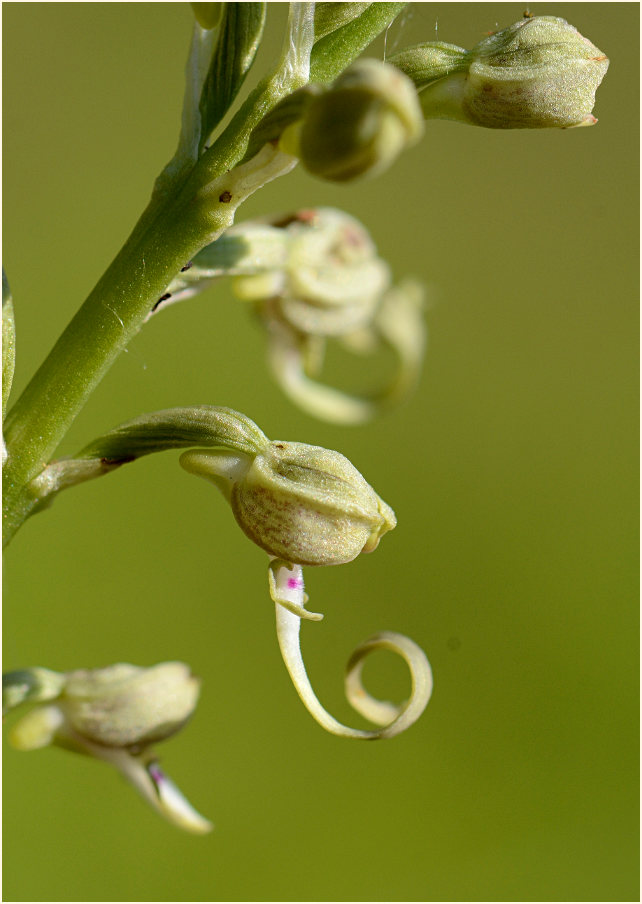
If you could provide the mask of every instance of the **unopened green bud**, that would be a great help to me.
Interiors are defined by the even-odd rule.
[[[491,128],[535,128],[558,127],[565,128],[595,124],[596,120],[592,113],[596,92],[610,63],[604,54],[564,19],[553,17],[534,17],[525,19],[484,39],[467,54],[467,67],[465,71],[457,71],[428,85],[420,92],[420,101],[426,117],[452,119]]]
[[[394,512],[375,492],[355,467],[340,453],[319,447],[289,442],[273,442],[246,465],[244,474],[238,472],[228,497],[237,521],[248,537],[271,555],[299,565],[334,565],[350,562],[361,553],[374,550],[383,534],[397,525]],[[180,461],[187,470],[210,480],[221,488],[221,456],[204,450],[184,453]]]
[[[386,170],[396,159],[403,149],[417,142],[423,133],[423,118],[413,83],[395,67],[370,59],[356,61],[328,89],[310,98],[302,121],[286,129],[282,138],[283,149],[298,156],[306,169],[314,175],[333,181],[347,181],[367,176],[375,176]]]
[[[223,10],[223,3],[219,2],[194,2],[189,4],[191,5],[194,16],[201,28],[208,30],[215,28],[218,24],[221,18]]]
[[[59,705],[72,729],[81,736],[101,745],[112,747],[146,746],[152,742],[162,740],[177,732],[194,712],[199,692],[200,681],[192,676],[188,667],[181,662],[165,662],[150,668],[142,668],[128,664],[118,664],[102,669],[70,672]]]

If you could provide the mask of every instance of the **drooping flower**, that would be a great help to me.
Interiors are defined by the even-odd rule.
[[[354,709],[382,728],[369,731],[354,729],[340,723],[325,710],[314,693],[303,663],[299,639],[301,619],[320,620],[323,615],[307,610],[302,565],[332,565],[348,563],[361,553],[374,551],[383,535],[397,525],[394,513],[343,455],[334,451],[298,443],[271,442],[256,455],[241,456],[215,450],[192,450],[182,454],[180,462],[185,469],[215,484],[232,507],[235,518],[246,534],[270,555],[269,588],[276,610],[277,635],[283,659],[296,689],[306,708],[323,728],[339,736],[369,739],[392,737],[413,724],[426,707],[432,693],[432,673],[424,652],[409,638],[389,631],[374,636],[356,649],[349,660],[346,678],[346,695]],[[360,678],[363,658],[377,649],[388,649],[403,657],[409,668],[413,685],[410,699],[400,706],[375,700],[363,688]]]
[[[102,760],[114,766],[160,814],[176,826],[193,833],[201,834],[212,830],[212,824],[196,811],[160,767],[151,745],[176,733],[192,715],[198,698],[200,682],[182,662],[166,662],[147,668],[121,663],[97,670],[80,670],[62,674],[43,669],[29,669],[3,675],[3,703],[7,710],[28,702],[37,704],[14,725],[9,733],[9,741],[17,749],[26,751],[53,745]]]
[[[319,418],[341,424],[359,424],[405,399],[415,387],[422,367],[426,338],[423,286],[413,279],[406,279],[393,286],[389,265],[379,256],[373,241],[361,223],[344,212],[330,208],[314,208],[232,226],[222,237],[202,250],[169,287],[150,315],[177,301],[188,299],[223,277],[231,277],[233,293],[242,301],[252,303],[266,332],[268,366],[281,388],[300,408]],[[389,349],[397,362],[392,375],[380,378],[380,387],[361,397],[331,386],[321,381],[325,352],[329,343],[338,343],[350,354],[364,358]]]

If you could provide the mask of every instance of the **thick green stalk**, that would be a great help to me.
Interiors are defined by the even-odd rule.
[[[138,331],[152,308],[176,274],[204,245],[214,240],[233,223],[235,212],[240,203],[263,184],[290,170],[296,163],[295,159],[266,146],[254,159],[196,190],[182,191],[178,198],[168,201],[142,235],[128,241],[64,332],[7,417],[5,430],[8,458],[4,468],[3,533],[6,544],[38,502],[27,485],[46,465],[74,419],[115,359]]]

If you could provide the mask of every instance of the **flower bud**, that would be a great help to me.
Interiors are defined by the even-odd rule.
[[[60,704],[69,724],[75,732],[93,742],[110,747],[146,746],[152,742],[162,740],[177,732],[194,712],[199,692],[199,680],[192,676],[188,667],[180,662],[165,662],[150,668],[142,668],[128,664],[118,664],[99,670],[81,670],[69,673]]]
[[[457,71],[428,85],[419,94],[425,117],[452,119],[491,128],[523,128],[570,127],[594,124],[597,120],[592,115],[596,91],[609,65],[607,57],[562,18],[541,16],[525,19],[484,39],[469,52],[467,71]]]
[[[223,3],[217,2],[194,2],[189,4],[191,5],[194,16],[201,28],[208,30],[215,28],[218,24],[221,18],[223,11]]]
[[[273,556],[300,565],[335,565],[351,561],[362,552],[375,550],[382,535],[396,526],[395,513],[375,492],[353,465],[341,453],[300,443],[273,442],[248,464],[244,474],[233,484],[229,498],[236,520],[250,539]],[[220,458],[204,450],[185,453],[180,460],[185,469],[220,484]]]
[[[405,148],[415,143],[423,134],[423,120],[415,88],[411,80],[393,66],[370,59],[364,59],[356,62],[337,78],[329,88],[310,98],[301,122],[285,130],[282,139],[283,149],[299,156],[304,166],[311,174],[333,181],[347,181],[366,176],[374,176],[386,170]]]

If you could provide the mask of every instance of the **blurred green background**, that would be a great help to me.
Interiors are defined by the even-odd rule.
[[[435,673],[435,695],[420,722],[397,740],[365,745],[328,736],[304,711],[280,661],[267,589],[266,556],[245,539],[215,489],[179,470],[175,454],[153,457],[67,494],[25,525],[5,554],[4,669],[33,665],[62,669],[183,659],[204,679],[201,701],[193,723],[159,750],[168,772],[217,829],[204,839],[185,836],[163,822],[108,767],[58,750],[5,754],[5,900],[638,900],[638,608],[637,601],[638,5],[630,3],[531,4],[531,13],[564,16],[612,59],[598,96],[593,129],[497,132],[445,122],[429,123],[424,140],[380,180],[337,188],[298,171],[268,186],[242,207],[240,219],[317,204],[340,206],[366,223],[397,276],[414,273],[428,284],[430,343],[420,390],[403,408],[365,427],[348,429],[321,424],[293,408],[267,376],[261,328],[223,285],[152,320],[108,374],[59,450],[69,455],[101,432],[139,413],[177,405],[224,404],[246,412],[271,438],[305,441],[342,450],[395,509],[400,524],[374,554],[342,568],[307,570],[311,607],[327,617],[303,628],[304,655],[317,693],[336,716],[361,725],[342,698],[342,669],[352,647],[378,629],[406,632],[426,649]],[[175,148],[191,16],[187,3],[4,3],[4,259],[16,306],[18,359],[14,392],[19,392],[124,240],[147,200],[154,177]],[[387,52],[435,38],[467,46],[522,17],[523,3],[415,3],[387,34]],[[372,691],[402,698],[408,687],[404,668],[386,653],[365,667]],[[262,73],[277,54],[287,4],[272,2],[257,68]],[[336,361],[333,380],[375,380]],[[382,39],[369,52],[382,58]]]

